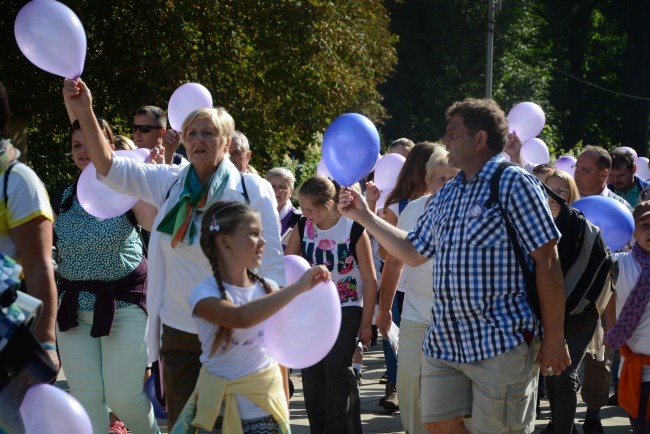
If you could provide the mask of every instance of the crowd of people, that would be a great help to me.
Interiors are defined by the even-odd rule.
[[[5,197],[0,204],[0,248],[23,263],[27,290],[43,301],[45,308],[33,332],[57,366],[63,366],[71,393],[87,412],[95,433],[160,433],[153,406],[142,385],[154,369],[171,433],[290,433],[288,369],[278,364],[264,347],[263,322],[299,295],[326,279],[335,282],[341,306],[340,330],[333,347],[321,362],[301,370],[304,397],[311,433],[362,433],[359,390],[363,350],[371,343],[373,323],[385,339],[386,391],[380,403],[387,411],[398,411],[407,433],[529,433],[534,430],[538,395],[548,395],[552,415],[544,433],[574,433],[578,390],[588,407],[582,430],[586,434],[603,432],[600,409],[614,400],[628,413],[633,433],[650,433],[650,200],[650,182],[637,177],[634,156],[627,150],[586,146],[578,156],[573,176],[548,164],[530,168],[521,158],[521,141],[509,131],[504,113],[492,99],[468,99],[452,104],[446,112],[447,126],[440,143],[396,140],[389,149],[406,157],[395,187],[379,210],[376,205],[381,193],[371,179],[348,188],[327,177],[313,176],[296,187],[294,173],[283,167],[273,168],[262,178],[250,164],[251,145],[224,108],[198,109],[185,118],[180,132],[168,129],[165,111],[150,105],[134,112],[133,140],[113,135],[109,122],[95,114],[89,87],[79,78],[64,80],[63,97],[71,123],[71,155],[80,171],[92,161],[101,182],[138,200],[131,210],[108,220],[90,215],[78,201],[76,181],[51,202],[35,172],[19,163],[4,180]],[[628,245],[613,254],[618,266],[604,306],[591,305],[575,316],[566,311],[563,269],[557,247],[563,235],[556,224],[562,206],[594,194],[620,201],[632,213],[636,228]],[[8,97],[0,84],[0,172],[5,171],[20,154],[7,139]],[[312,267],[296,282],[286,286],[283,255],[302,256]],[[142,164],[113,152],[137,147],[150,149],[152,160]],[[540,312],[529,304],[529,272],[534,276]],[[395,325],[399,328],[399,349],[395,354],[388,337]],[[500,174],[495,205],[490,185],[495,172]],[[50,254],[55,244],[59,274],[56,282]],[[616,396],[610,396],[611,383],[618,384]]]

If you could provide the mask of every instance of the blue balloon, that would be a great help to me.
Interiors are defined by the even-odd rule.
[[[144,389],[145,393],[148,397],[152,404],[155,416],[158,419],[167,419],[167,412],[163,404],[160,403],[157,397],[155,390],[155,382],[157,378],[156,372],[152,369],[152,374],[146,381]]]
[[[362,115],[354,113],[349,113],[338,117],[331,123],[325,132],[322,145],[323,159],[327,168],[335,180],[341,185],[347,187],[364,178],[374,167],[380,147],[380,141],[377,129],[369,119]]]
[[[635,226],[632,214],[622,203],[609,197],[597,195],[585,197],[572,204],[572,206],[582,212],[589,221],[600,229],[604,241],[609,248],[614,251],[621,249],[631,240]]]

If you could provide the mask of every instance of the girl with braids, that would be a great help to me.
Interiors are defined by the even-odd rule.
[[[209,261],[213,274],[190,292],[189,303],[196,323],[202,351],[200,358],[203,365],[193,393],[180,415],[171,433],[202,433],[290,433],[288,407],[288,390],[286,369],[280,367],[270,356],[264,347],[262,322],[278,311],[299,294],[310,289],[316,284],[330,279],[330,274],[324,266],[310,268],[296,283],[279,290],[275,282],[256,275],[251,269],[260,267],[265,244],[259,213],[244,203],[219,201],[208,208],[202,221],[200,243],[201,249]]]
[[[340,187],[325,177],[315,176],[304,182],[299,191],[299,200],[304,218],[297,224],[298,230],[292,231],[285,253],[301,255],[311,264],[323,264],[331,272],[338,291],[342,309],[341,327],[335,344],[323,360],[313,366],[302,370],[303,390],[311,433],[357,434],[362,432],[361,425],[358,383],[350,367],[358,339],[364,345],[368,344],[372,336],[371,326],[377,291],[377,283],[369,239],[362,226],[340,215],[337,209],[338,193]]]

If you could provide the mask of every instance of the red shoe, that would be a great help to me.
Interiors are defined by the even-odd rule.
[[[126,426],[120,421],[111,421],[110,424],[109,430],[109,434],[128,434],[128,432]]]

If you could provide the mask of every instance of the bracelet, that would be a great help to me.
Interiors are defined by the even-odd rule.
[[[42,348],[46,350],[50,350],[55,351],[57,350],[57,346],[56,344],[48,343],[41,343]]]

